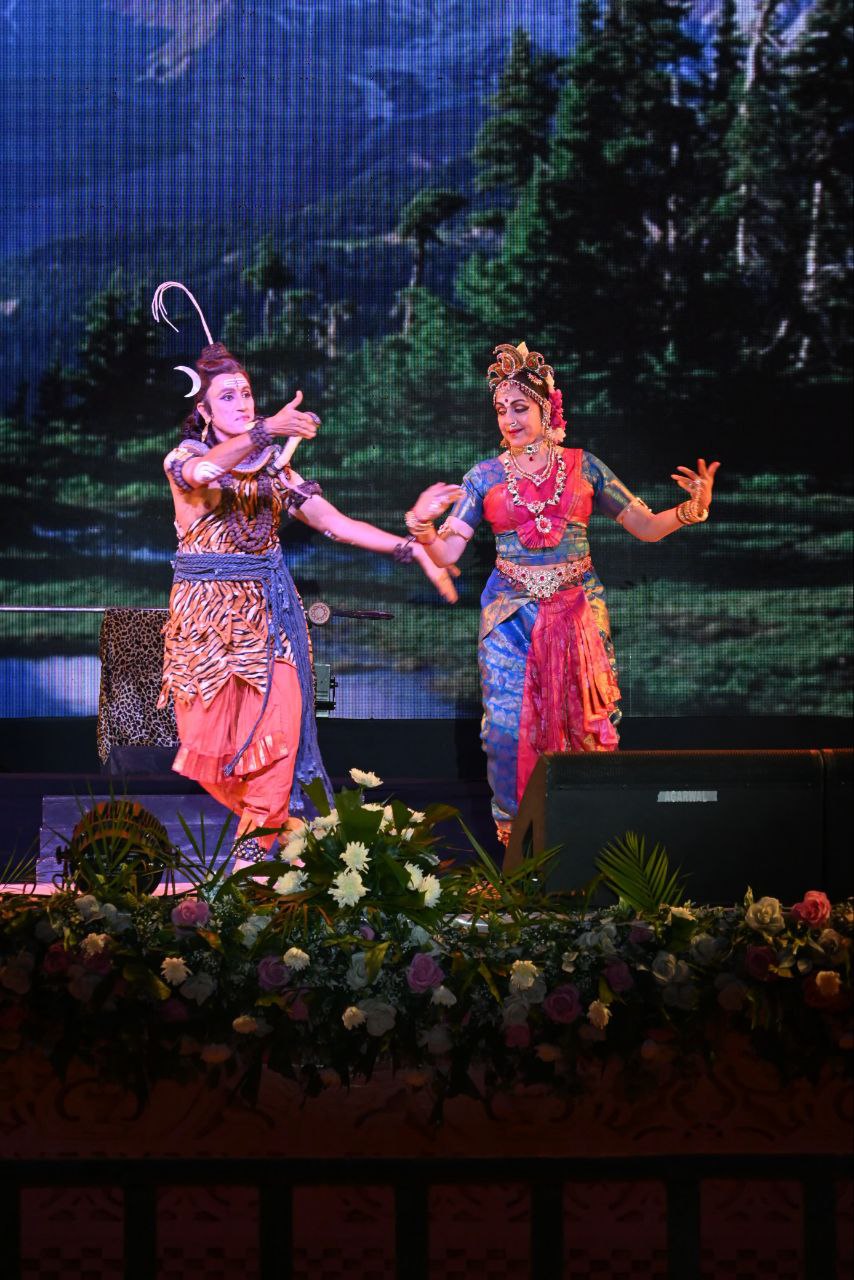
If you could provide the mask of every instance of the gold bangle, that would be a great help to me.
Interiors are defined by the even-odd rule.
[[[699,508],[696,504],[694,498],[681,504],[675,508],[676,517],[682,525],[686,526],[704,522],[708,519],[709,513],[708,508]]]
[[[417,518],[413,510],[406,512],[404,519],[405,525],[409,533],[413,534],[416,538],[420,540],[420,536],[432,530],[435,534],[434,524],[430,521],[422,521]]]

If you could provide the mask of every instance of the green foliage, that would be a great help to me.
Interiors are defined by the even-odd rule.
[[[644,837],[632,832],[627,832],[624,837],[613,841],[602,850],[594,861],[602,881],[621,901],[641,915],[656,916],[662,906],[678,906],[684,895],[678,870],[671,874],[666,850],[657,843],[648,855]]]

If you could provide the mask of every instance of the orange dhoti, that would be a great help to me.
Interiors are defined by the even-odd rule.
[[[292,662],[278,660],[273,663],[272,683],[266,709],[231,777],[224,776],[224,767],[231,761],[256,725],[264,696],[238,676],[231,674],[207,706],[199,695],[189,703],[174,701],[180,746],[172,767],[175,771],[200,783],[209,794],[241,817],[241,831],[286,825],[300,734],[302,700],[298,674]],[[275,836],[261,838],[261,843],[269,848]]]

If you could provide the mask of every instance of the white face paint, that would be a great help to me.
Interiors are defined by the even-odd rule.
[[[206,407],[213,420],[212,425],[218,438],[227,439],[246,431],[249,424],[255,417],[255,406],[250,385],[245,375],[238,373],[217,374],[212,381],[202,407],[203,414]]]

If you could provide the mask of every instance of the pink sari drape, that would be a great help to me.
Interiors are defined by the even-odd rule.
[[[527,659],[521,712],[517,772],[517,800],[521,798],[539,756],[546,752],[612,751],[618,747],[618,734],[609,717],[620,697],[619,687],[584,590],[576,587],[557,592],[551,599],[540,601]]]

